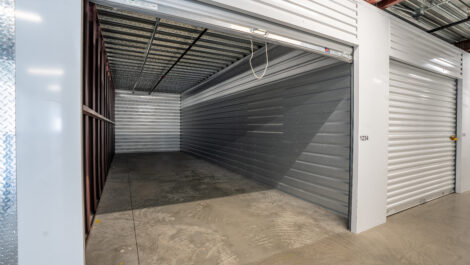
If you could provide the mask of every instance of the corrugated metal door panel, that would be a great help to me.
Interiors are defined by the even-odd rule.
[[[116,140],[116,153],[176,151],[180,151],[180,94],[158,93],[150,95],[133,94],[129,91],[116,90],[115,113],[116,130],[115,134]]]
[[[260,41],[267,41],[271,43],[278,44],[324,55],[348,62],[352,62],[353,54],[353,45],[358,45],[357,32],[357,3],[353,0],[283,0],[269,1],[265,0],[249,1],[204,0],[200,1],[188,0],[160,0],[154,3],[146,0],[93,0],[93,2],[126,10],[164,18],[168,18],[206,28]]]
[[[455,186],[455,159],[456,145],[449,137],[456,134],[456,101],[457,95],[456,80],[398,62],[392,60],[390,68],[389,149],[387,200],[387,210],[389,215],[452,192]]]
[[[283,48],[278,49],[283,49],[284,55],[273,60],[265,77],[256,81],[247,65],[240,65],[246,69],[242,73],[191,96],[183,97],[182,104],[182,136],[181,149],[202,157],[297,196],[330,209],[344,216],[348,215],[350,135],[350,109],[351,69],[350,65],[316,55]]]
[[[390,55],[393,59],[441,74],[451,77],[462,78],[463,51],[417,28],[413,27],[402,21],[396,18],[391,17],[391,48]]]
[[[290,0],[240,0],[236,1],[226,0],[201,0],[204,2],[247,13],[274,22],[284,24],[288,26],[335,39],[341,41],[348,41],[352,44],[355,44],[357,40],[357,2],[349,0],[298,0],[294,1]]]

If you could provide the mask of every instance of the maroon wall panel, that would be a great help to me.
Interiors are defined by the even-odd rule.
[[[84,0],[83,39],[83,111],[83,155],[84,177],[85,219],[85,228],[87,235],[90,231],[94,214],[95,215],[105,182],[114,154],[114,89],[107,58],[103,39],[98,21],[97,13],[95,5]]]

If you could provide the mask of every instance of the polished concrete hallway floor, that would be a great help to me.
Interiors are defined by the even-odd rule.
[[[117,155],[114,160],[87,245],[87,265],[127,265],[246,264],[250,265],[373,264],[470,264],[470,193],[450,195],[390,217],[386,224],[358,235],[350,233],[346,228],[346,220],[319,207],[250,180],[193,156],[182,153],[142,154]]]

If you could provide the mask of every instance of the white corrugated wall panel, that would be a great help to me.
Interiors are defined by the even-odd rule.
[[[182,97],[182,130],[181,149],[209,160],[284,191],[334,211],[347,217],[349,208],[349,179],[351,123],[350,118],[351,65],[314,54],[278,47],[270,50],[273,58],[266,76],[260,80],[255,79],[249,69],[248,61],[235,69],[239,74],[212,86],[196,94]]]
[[[156,152],[171,151],[179,151],[180,147],[180,95],[167,93],[155,93],[151,95],[145,94],[133,94],[128,91],[116,90],[115,109],[115,116],[116,130],[115,134],[116,142],[116,153]]]
[[[463,51],[452,45],[441,40],[434,36],[395,18],[391,17],[391,48],[390,55],[393,59],[425,69],[437,73],[456,78],[462,78]]]
[[[304,31],[341,42],[348,42],[351,44],[357,44],[357,19],[358,21],[357,2],[350,0],[248,0],[201,0],[204,2],[221,6],[225,8],[243,12],[258,17]]]
[[[456,143],[449,138],[456,134],[456,101],[457,95],[456,80],[398,62],[392,60],[390,67],[389,145],[388,181],[387,190],[387,211],[389,215],[441,196],[453,192],[455,187],[455,163]]]

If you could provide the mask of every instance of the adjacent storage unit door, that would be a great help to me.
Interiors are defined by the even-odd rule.
[[[456,134],[456,80],[400,63],[395,61],[391,61],[390,72],[389,140],[389,151],[387,199],[387,211],[389,215],[430,200],[453,192],[455,185],[455,160],[456,144],[450,138]]]
[[[116,90],[115,109],[116,137],[116,153],[148,152],[179,151],[180,143],[180,94],[158,93],[150,95],[134,94],[128,91]]]

